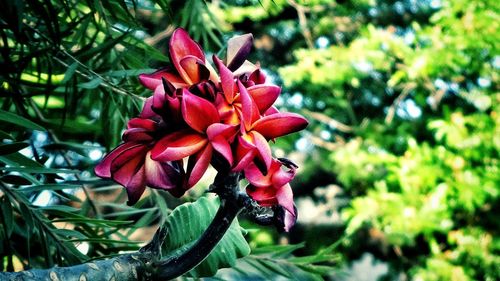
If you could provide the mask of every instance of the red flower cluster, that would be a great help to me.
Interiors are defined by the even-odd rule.
[[[228,41],[227,55],[225,63],[214,55],[213,60],[216,70],[208,63],[200,46],[182,29],[176,29],[171,37],[169,51],[173,68],[165,68],[151,74],[143,74],[138,77],[144,86],[154,91],[153,96],[147,99],[139,117],[130,120],[122,138],[124,143],[112,150],[94,170],[98,176],[112,179],[126,187],[130,204],[137,202],[147,186],[166,190],[179,197],[198,182],[211,163],[216,169],[237,172],[242,171],[250,184],[246,193],[263,206],[281,205],[285,211],[285,231],[295,222],[296,215],[293,202],[293,197],[289,182],[293,179],[296,167],[282,162],[272,157],[269,141],[281,136],[304,129],[307,125],[307,120],[296,113],[280,113],[273,105],[280,93],[280,87],[266,83],[266,77],[259,67],[245,60],[252,47],[252,34],[234,37]],[[187,158],[187,166],[183,165]]]

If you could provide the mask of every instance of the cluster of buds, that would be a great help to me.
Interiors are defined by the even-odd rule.
[[[155,93],[146,100],[140,116],[130,120],[122,137],[123,143],[109,153],[95,169],[97,176],[112,179],[126,188],[130,204],[137,202],[147,186],[168,191],[173,195],[179,197],[198,182],[211,164],[217,171],[232,172],[243,172],[250,185],[246,189],[248,195],[262,206],[280,206],[284,211],[284,229],[288,230],[297,218],[289,182],[294,178],[296,166],[286,161],[273,158],[269,142],[278,137],[304,129],[307,125],[307,120],[298,114],[281,112],[273,105],[282,89],[266,82],[266,77],[259,67],[245,60],[252,47],[253,39],[251,34],[234,37],[228,41],[227,52],[225,63],[214,54],[213,61],[215,68],[208,62],[202,49],[182,28],[173,32],[169,45],[169,53],[173,66],[152,73],[139,75],[140,82]]]

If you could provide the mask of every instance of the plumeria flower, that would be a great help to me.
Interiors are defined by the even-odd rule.
[[[181,188],[186,190],[195,185],[201,178],[206,171],[210,163],[214,149],[226,158],[229,163],[232,163],[232,153],[229,143],[234,137],[237,131],[236,126],[219,123],[220,119],[218,112],[214,105],[207,100],[191,93],[187,90],[183,88],[182,101],[182,116],[189,127],[179,130],[167,135],[157,142],[152,151],[152,158],[157,161],[177,161],[185,158],[189,156],[186,181]]]
[[[269,115],[261,116],[261,108],[259,108],[250,94],[240,81],[238,81],[238,88],[240,92],[241,102],[241,113],[240,117],[241,121],[240,129],[241,133],[238,138],[238,143],[236,147],[236,151],[237,163],[233,170],[237,171],[241,171],[252,161],[257,157],[264,163],[266,170],[270,168],[272,160],[271,150],[268,141],[303,129],[307,126],[308,122],[305,118],[298,114],[292,113],[283,113],[277,112]],[[262,111],[266,111],[270,108],[264,108]]]
[[[287,231],[294,225],[297,217],[296,210],[293,200],[293,194],[289,182],[294,178],[297,167],[290,162],[282,162],[276,159],[272,159],[271,166],[266,174],[263,174],[259,167],[253,163],[247,166],[244,171],[246,179],[248,180],[250,184],[247,188],[247,193],[250,197],[258,202],[262,206],[266,207],[280,205],[284,210],[283,219],[284,230]]]
[[[143,193],[145,189],[146,185],[158,189],[172,190],[178,185],[177,181],[182,178],[183,170],[182,165],[176,162],[159,162],[151,159],[151,149],[155,142],[155,135],[160,126],[158,123],[150,119],[135,118],[128,121],[128,129],[124,132],[123,137],[124,143],[119,146],[106,155],[102,162],[97,165],[95,169],[96,175],[105,178],[111,178],[125,187],[127,191],[130,205],[135,204]]]
[[[109,153],[94,170],[98,176],[115,180],[127,189],[130,204],[137,202],[147,186],[168,191],[175,196],[180,197],[200,180],[210,165],[221,172],[243,172],[250,183],[247,193],[262,206],[272,206],[278,216],[280,227],[287,231],[295,223],[296,215],[290,181],[294,178],[296,166],[284,161],[274,159],[269,143],[276,138],[304,129],[308,121],[300,115],[293,113],[281,112],[273,105],[281,92],[281,88],[266,82],[266,77],[259,64],[253,64],[246,59],[252,47],[253,38],[250,33],[229,39],[225,61],[213,56],[214,69],[206,58],[204,51],[183,29],[175,29],[169,43],[169,53],[172,65],[150,74],[141,74],[138,79],[147,88],[153,91],[152,96],[147,98],[139,116],[130,120],[122,137],[123,143]]]

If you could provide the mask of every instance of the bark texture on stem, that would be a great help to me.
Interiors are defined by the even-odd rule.
[[[249,201],[249,197],[239,192],[239,181],[242,174],[236,173],[219,173],[209,191],[219,194],[220,200],[220,206],[213,220],[207,229],[195,243],[185,251],[161,261],[161,246],[167,234],[167,230],[163,228],[159,229],[150,243],[134,253],[121,255],[114,258],[67,267],[55,267],[48,269],[36,269],[17,272],[0,272],[0,281],[26,281],[31,280],[64,281],[98,281],[167,280],[175,278],[189,271],[203,261],[217,245],[229,228],[233,220]]]

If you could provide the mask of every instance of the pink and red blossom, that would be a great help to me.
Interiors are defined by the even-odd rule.
[[[147,88],[153,91],[152,97],[147,98],[140,116],[130,120],[122,138],[124,142],[109,153],[94,170],[98,176],[115,180],[126,188],[129,196],[129,203],[133,204],[138,200],[147,186],[168,191],[175,196],[181,196],[199,181],[211,164],[217,169],[235,172],[243,172],[250,184],[247,188],[247,194],[262,206],[279,206],[284,210],[283,221],[284,228],[287,232],[296,219],[292,190],[289,183],[294,177],[296,167],[273,158],[269,142],[282,136],[304,129],[308,123],[306,119],[298,114],[281,112],[273,105],[281,92],[281,88],[266,82],[266,76],[259,66],[246,60],[252,46],[253,37],[249,34],[234,37],[228,41],[227,55],[224,61],[213,55],[214,68],[207,59],[200,45],[190,38],[186,30],[178,29],[173,32],[169,45],[169,53],[172,65],[150,74],[141,74],[138,79]]]

